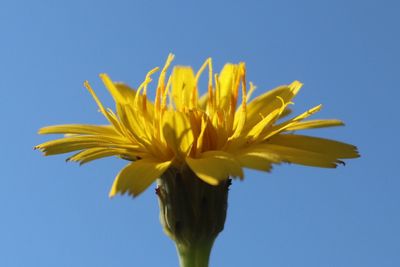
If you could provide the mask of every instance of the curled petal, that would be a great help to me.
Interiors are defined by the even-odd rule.
[[[160,162],[156,160],[150,159],[141,159],[133,162],[120,171],[115,180],[110,191],[109,196],[112,197],[119,193],[119,194],[123,194],[127,192],[132,195],[136,197],[141,193],[148,187],[167,170],[171,163],[171,161],[164,162]]]
[[[207,151],[200,156],[200,158],[187,158],[186,161],[189,166],[192,170],[199,178],[208,183],[212,185],[217,185],[221,181],[228,179],[230,176],[243,178],[243,171],[241,167],[239,162],[234,158],[234,156],[228,153],[220,151]]]

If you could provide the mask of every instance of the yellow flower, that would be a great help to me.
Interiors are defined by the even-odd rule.
[[[211,185],[216,185],[230,177],[243,178],[243,167],[264,171],[270,171],[273,164],[285,162],[318,167],[334,168],[345,159],[359,157],[355,146],[331,140],[295,134],[293,132],[299,130],[344,125],[340,120],[304,120],[321,109],[321,105],[316,106],[299,115],[285,121],[279,120],[290,113],[289,106],[303,84],[297,81],[278,87],[249,101],[255,88],[252,83],[247,85],[245,63],[226,64],[219,74],[213,74],[211,59],[207,59],[196,74],[191,67],[175,66],[166,83],[167,71],[174,57],[171,53],[159,76],[155,99],[152,103],[147,97],[148,84],[152,81],[151,77],[159,68],[152,69],[137,90],[131,89],[125,84],[113,82],[106,74],[101,74],[100,77],[116,103],[116,112],[104,107],[88,83],[84,82],[109,124],[104,126],[79,124],[58,125],[45,127],[39,130],[39,134],[65,134],[64,138],[46,142],[37,146],[46,155],[51,155],[79,151],[67,159],[83,164],[103,157],[116,156],[132,161],[117,175],[110,192],[110,196],[127,193],[136,196],[142,192],[169,168],[189,167],[199,178]],[[198,82],[200,75],[207,67],[209,72],[208,91],[204,96],[199,97]]]

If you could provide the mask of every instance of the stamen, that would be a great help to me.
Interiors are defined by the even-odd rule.
[[[91,87],[88,81],[86,81],[85,80],[84,85],[90,93],[99,107],[100,111],[107,119],[117,130],[119,133],[123,134],[124,132],[118,120],[110,115],[104,107],[92,88]]]
[[[151,76],[153,74],[159,70],[159,68],[157,67],[149,71],[146,76],[145,79],[139,87],[136,93],[134,100],[134,106],[137,107],[138,107],[139,103],[140,93],[143,88],[143,100],[142,105],[143,111],[146,111],[147,107],[146,108],[147,98],[147,88],[148,84],[152,81]]]
[[[212,114],[214,105],[213,104],[214,101],[212,86],[209,86],[208,89],[208,96],[207,107],[208,113],[211,115]]]
[[[157,68],[154,68],[148,72],[145,79],[143,92],[143,96],[146,96],[147,94],[147,88],[148,84],[152,81],[151,76],[153,74],[159,70],[159,67],[155,67]]]
[[[247,101],[250,99],[253,93],[257,87],[251,82],[250,83],[250,88],[248,93],[247,94]]]
[[[233,69],[237,71],[235,71],[234,80],[232,84],[232,91],[230,102],[230,110],[231,116],[234,116],[234,113],[236,109],[238,97],[239,85],[242,79],[243,63],[239,63],[238,69]]]
[[[208,58],[203,64],[197,73],[195,77],[195,81],[197,85],[199,80],[200,76],[207,66],[208,66],[209,70],[208,92],[207,108],[210,113],[215,104],[215,98],[213,97],[212,82],[213,76],[212,59],[210,58]],[[192,94],[196,93],[193,90]],[[198,88],[194,88],[194,90],[196,89]]]
[[[215,95],[213,93],[212,78],[213,80],[213,72],[211,58],[209,60],[209,78],[208,85],[209,103],[211,112],[213,112],[215,105]]]
[[[88,81],[86,81],[85,80],[84,85],[90,93],[98,106],[101,112],[104,114],[106,113],[106,111],[101,102],[90,85]]]
[[[211,87],[212,87],[213,71],[212,64],[212,60],[213,59],[209,58],[209,79],[208,86]]]
[[[280,96],[276,96],[276,98],[280,100],[282,105],[281,107],[282,109],[282,106],[286,106],[285,105],[284,99]]]
[[[240,64],[241,68],[241,72],[242,90],[242,108],[245,112],[246,108],[247,99],[246,92],[246,73],[245,64],[243,63]]]
[[[206,116],[203,115],[201,118],[201,128],[200,133],[198,137],[196,147],[196,151],[197,153],[202,152],[203,147],[204,143],[205,136],[205,132],[207,125],[207,121]]]
[[[192,105],[188,108],[192,109],[197,107],[198,105],[198,92],[197,83],[196,83],[193,88],[190,96],[190,105]]]
[[[278,114],[278,118],[280,116],[288,105],[293,104],[294,106],[294,103],[293,102],[289,102],[285,103],[284,99],[282,97],[278,96],[275,97],[280,100],[282,105]]]
[[[160,69],[158,68],[160,67],[157,67],[149,71],[146,75],[145,79],[140,85],[137,90],[137,94],[138,93],[143,89],[143,87],[147,84],[151,81],[150,76],[151,75]],[[150,78],[150,81],[149,80]]]
[[[225,118],[221,110],[219,110],[217,111],[218,121],[218,125],[221,129],[224,124]]]
[[[211,58],[206,59],[205,61],[199,70],[196,74],[195,79],[196,83],[197,83],[200,77],[200,76],[206,67],[211,64]]]
[[[164,87],[166,72],[168,69],[174,58],[174,55],[171,53],[170,53],[162,70],[160,75],[158,83],[158,87]]]
[[[218,74],[216,74],[214,75],[215,91],[215,95],[216,93],[215,100],[215,106],[218,107],[219,107],[220,103],[220,89],[219,85],[220,87],[218,76]]]
[[[165,88],[165,78],[167,70],[174,58],[174,54],[170,53],[162,70],[159,79],[156,93],[155,106],[156,112],[159,112],[161,108],[161,103]]]
[[[238,81],[235,88],[236,96],[234,100],[234,103],[231,103],[231,111],[233,115],[234,119],[234,132],[230,138],[229,139],[231,140],[239,137],[244,127],[246,120],[246,105],[247,101],[246,90],[246,73],[245,64],[241,62],[239,66]],[[241,83],[242,91],[242,102],[239,110],[236,112],[232,109],[236,108],[237,97],[239,88],[239,83]]]
[[[167,82],[166,89],[164,91],[162,98],[161,111],[165,111],[167,106],[167,96],[169,96],[170,102],[171,100],[170,92],[171,82],[171,77],[170,75]],[[172,105],[171,101],[170,103],[170,105]]]

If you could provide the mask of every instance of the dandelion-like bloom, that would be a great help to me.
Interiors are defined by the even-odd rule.
[[[334,168],[345,159],[359,157],[356,147],[348,144],[326,139],[295,134],[299,130],[344,125],[340,120],[332,119],[305,120],[321,109],[321,105],[316,106],[299,115],[285,121],[280,120],[290,113],[289,106],[303,84],[295,81],[289,85],[283,85],[250,100],[255,87],[252,83],[247,84],[245,63],[226,64],[218,75],[213,73],[211,59],[207,59],[201,68],[195,73],[191,67],[176,66],[167,80],[167,71],[174,57],[170,54],[160,74],[154,103],[147,96],[151,77],[159,68],[149,71],[143,83],[135,91],[124,84],[114,82],[104,73],[100,77],[116,103],[116,113],[104,107],[89,84],[85,81],[85,86],[90,92],[109,124],[105,126],[78,124],[48,126],[39,130],[39,134],[66,134],[64,138],[46,142],[37,146],[46,155],[51,155],[79,151],[68,159],[82,164],[104,157],[117,156],[130,161],[117,175],[110,191],[110,196],[127,193],[137,196],[152,184],[158,177],[169,177],[169,183],[175,183],[174,179],[186,173],[216,188],[223,183],[226,190],[228,177],[237,177],[243,180],[243,167],[269,172],[274,164],[279,164],[283,162],[326,168]],[[198,83],[201,73],[208,68],[208,86],[206,94],[199,98]],[[171,193],[172,189],[166,186],[167,190],[157,190],[161,202],[167,201],[166,193]],[[176,235],[176,225],[166,222],[171,235]]]

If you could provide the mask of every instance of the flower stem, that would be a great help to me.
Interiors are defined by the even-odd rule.
[[[189,246],[177,244],[177,248],[179,259],[180,267],[208,267],[209,259],[214,240],[210,242],[204,242],[197,244],[189,245]]]

